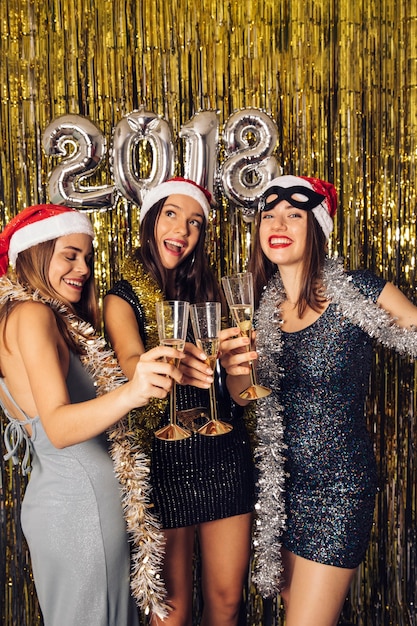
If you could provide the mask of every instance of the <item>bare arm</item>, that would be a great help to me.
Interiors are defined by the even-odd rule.
[[[135,370],[136,365],[145,351],[134,312],[130,304],[118,296],[110,294],[104,298],[104,319],[106,331],[121,368],[127,378],[131,379]]]
[[[162,357],[172,358],[182,358],[182,354],[175,349],[159,347],[147,354],[145,359],[138,364],[131,381],[109,393],[100,397],[80,403],[71,404],[66,384],[68,361],[68,350],[59,333],[54,314],[48,306],[39,303],[27,302],[16,308],[11,315],[7,327],[7,340],[9,347],[10,359],[2,352],[2,368],[12,394],[15,389],[21,389],[14,397],[26,412],[33,416],[38,414],[50,440],[58,449],[87,440],[103,432],[121,418],[133,408],[145,405],[151,397],[165,398],[170,389],[173,377],[180,383],[182,376],[178,369],[166,362],[162,361]]]
[[[106,331],[121,367],[126,376],[130,379],[133,374],[135,366],[145,352],[145,348],[142,341],[134,312],[131,305],[118,296],[110,294],[104,299],[104,315]],[[182,384],[193,385],[204,389],[208,389],[213,379],[213,371],[206,366],[206,355],[193,344],[186,342],[184,352],[184,357],[180,366],[183,376]]]
[[[409,328],[413,326],[417,327],[417,308],[396,286],[391,283],[386,283],[377,301],[379,305],[389,313],[395,320],[398,325],[405,328]]]

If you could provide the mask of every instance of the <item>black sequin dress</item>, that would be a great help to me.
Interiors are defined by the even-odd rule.
[[[247,431],[238,407],[233,407],[227,392],[221,372],[216,383],[219,417],[233,425],[233,430],[221,436],[204,436],[194,432],[190,438],[178,441],[165,441],[155,438],[151,431],[148,436],[152,439],[151,460],[151,480],[154,509],[165,529],[188,526],[251,512],[254,505],[254,469],[251,447]],[[122,279],[108,292],[123,299],[131,305],[134,310],[140,333],[146,347],[146,335],[147,321],[145,317],[144,309],[130,283]],[[194,387],[177,385],[177,407],[179,411],[199,407],[207,408],[209,404],[208,392]],[[167,424],[169,420],[169,414],[167,409],[159,422],[158,427]],[[191,333],[187,341],[194,341]]]
[[[285,442],[288,446],[286,468],[288,475],[286,482],[286,495],[287,529],[282,544],[290,551],[307,559],[339,567],[354,568],[364,559],[372,526],[377,486],[377,473],[372,444],[366,428],[364,408],[372,359],[372,342],[369,336],[337,312],[335,304],[331,304],[316,322],[301,331],[283,334],[283,348],[282,363],[284,370],[280,399],[284,409]],[[350,272],[354,284],[375,302],[386,283],[367,271]]]

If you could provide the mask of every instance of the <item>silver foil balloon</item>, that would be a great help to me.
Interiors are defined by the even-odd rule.
[[[115,196],[115,187],[111,185],[95,186],[88,187],[81,184],[83,180],[93,175],[99,168],[106,154],[106,140],[100,129],[92,122],[84,116],[73,114],[66,114],[55,119],[48,125],[43,134],[42,141],[45,153],[49,156],[59,156],[63,157],[52,171],[49,180],[49,193],[51,202],[57,204],[63,204],[77,208],[104,208],[113,206]]]
[[[281,169],[273,152],[276,148],[278,137],[278,131],[275,121],[265,112],[255,108],[247,108],[236,112],[228,118],[223,131],[223,139],[226,157],[221,169],[221,181],[225,194],[231,202],[241,207],[244,218],[249,221],[253,219],[260,193],[266,184],[281,173]]]
[[[115,183],[121,194],[127,199],[140,206],[147,191],[174,175],[175,156],[171,130],[167,122],[155,114],[142,108],[129,114],[117,123],[113,136],[112,157],[112,171]],[[149,175],[145,178],[141,178],[139,174],[141,167],[138,161],[139,147],[140,142],[147,142],[152,149],[152,157]]]
[[[178,136],[185,139],[184,177],[193,180],[207,189],[213,194],[213,190],[217,169],[218,145],[218,135],[219,123],[218,114],[214,111],[199,111],[187,122],[183,125]]]

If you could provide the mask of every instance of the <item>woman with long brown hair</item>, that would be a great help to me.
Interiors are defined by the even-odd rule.
[[[57,205],[38,205],[24,210],[11,220],[0,236],[0,401],[9,422],[5,430],[6,457],[18,463],[19,445],[24,447],[22,471],[31,475],[22,503],[21,523],[30,551],[35,584],[45,626],[137,626],[138,612],[130,591],[130,554],[118,483],[109,451],[105,431],[119,422],[132,408],[146,404],[153,397],[164,398],[170,390],[173,377],[180,383],[182,376],[178,369],[163,360],[182,357],[176,349],[159,347],[143,356],[129,382],[120,384],[123,378],[115,360],[94,332],[98,314],[93,275],[93,227],[87,216],[79,211]]]
[[[202,626],[233,626],[237,623],[250,551],[250,537],[254,482],[251,451],[247,433],[242,418],[233,412],[225,388],[219,399],[222,418],[234,427],[229,433],[216,436],[204,436],[197,431],[209,405],[207,390],[213,380],[213,371],[205,365],[207,357],[193,343],[193,336],[189,333],[185,349],[186,355],[181,366],[185,380],[193,384],[178,387],[177,402],[181,424],[190,433],[186,439],[175,441],[162,441],[154,436],[154,432],[168,421],[167,406],[155,402],[132,415],[131,426],[139,444],[150,449],[150,468],[154,510],[161,522],[166,541],[163,574],[171,610],[163,624],[179,626],[192,626],[192,617],[194,544],[196,532],[199,540],[203,602]],[[105,298],[104,309],[106,330],[123,371],[130,378],[145,349],[158,344],[154,302],[165,299],[183,300],[193,303],[222,300],[219,286],[209,265],[205,248],[206,231],[210,210],[210,193],[192,181],[176,177],[159,185],[148,193],[141,208],[140,246],[123,265],[123,279],[114,286]],[[193,378],[187,378],[188,366],[195,367]],[[153,615],[152,624],[160,624],[158,617]]]
[[[318,179],[283,175],[268,183],[261,196],[253,252],[248,268],[253,273],[257,307],[255,319],[257,352],[246,352],[248,339],[234,337],[232,330],[221,344],[222,362],[227,372],[227,385],[236,403],[247,404],[238,394],[248,385],[248,359],[258,359],[259,381],[272,389],[272,395],[256,404],[258,447],[256,455],[260,476],[255,543],[256,561],[255,582],[263,595],[270,596],[280,592],[284,601],[287,626],[335,626],[353,577],[367,550],[372,524],[378,480],[372,444],[366,425],[364,407],[373,349],[373,339],[415,357],[417,353],[417,308],[393,285],[365,270],[345,271],[340,262],[326,258],[327,246],[337,208],[336,190],[332,184]]]

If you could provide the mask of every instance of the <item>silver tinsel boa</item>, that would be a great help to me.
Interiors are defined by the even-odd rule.
[[[253,580],[262,596],[271,597],[279,593],[282,582],[281,538],[286,522],[284,498],[285,484],[285,446],[284,442],[283,409],[278,400],[282,373],[280,365],[282,350],[281,318],[279,306],[287,297],[278,271],[268,283],[255,316],[255,325],[257,333],[256,343],[258,354],[258,372],[261,383],[273,389],[271,395],[256,402],[256,427],[257,447],[255,453],[258,470],[258,493],[254,539],[254,565]],[[355,287],[350,276],[345,273],[341,261],[328,258],[323,271],[323,297],[335,304],[340,314],[386,347],[413,358],[417,356],[417,330],[398,327],[390,315]]]
[[[128,428],[127,417],[118,421],[108,432],[111,443],[110,451],[116,475],[122,487],[123,493],[122,501],[127,527],[132,543],[132,569],[131,584],[132,592],[140,609],[147,615],[153,614],[164,620],[170,610],[165,601],[166,593],[161,574],[164,551],[164,538],[157,518],[150,512],[149,460],[138,446]],[[92,326],[73,315],[62,302],[45,298],[37,292],[31,293],[18,283],[3,276],[0,280],[0,307],[10,300],[26,301],[31,300],[46,304],[69,321],[72,336],[81,349],[80,358],[86,370],[94,380],[98,396],[108,392],[127,382],[112,351],[107,348],[104,338],[98,336]]]

